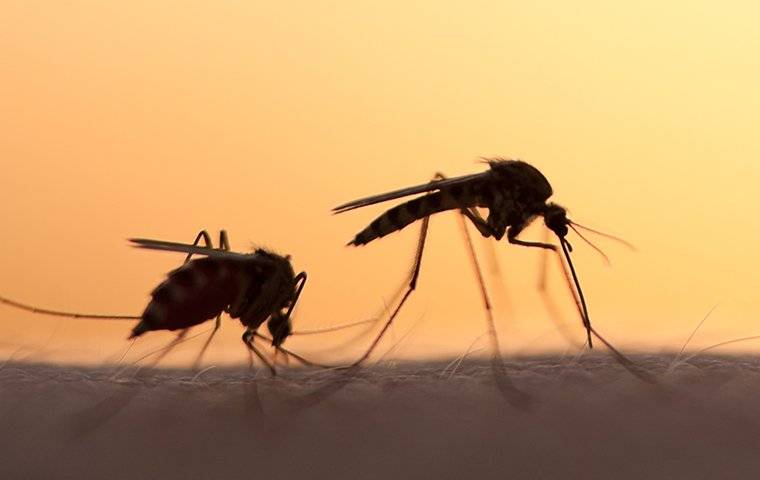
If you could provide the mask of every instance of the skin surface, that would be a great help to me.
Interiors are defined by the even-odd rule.
[[[116,381],[109,379],[113,370],[6,363],[0,372],[0,451],[4,452],[0,468],[2,478],[252,478],[447,478],[750,478],[760,473],[756,447],[760,434],[760,416],[753,393],[760,384],[760,359],[753,357],[700,357],[686,360],[667,373],[673,357],[635,357],[636,361],[660,379],[661,387],[648,386],[625,372],[606,355],[588,355],[579,359],[550,357],[511,360],[508,368],[516,384],[530,394],[535,402],[529,410],[511,408],[496,391],[489,364],[467,359],[454,373],[447,363],[382,364],[363,370],[350,382],[311,407],[300,402],[339,379],[336,372],[290,369],[274,380],[262,375],[253,383],[248,369],[213,369],[195,378],[188,370],[166,370]]]

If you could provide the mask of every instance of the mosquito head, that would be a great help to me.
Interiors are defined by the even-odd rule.
[[[307,272],[301,272],[294,277],[292,286],[293,290],[279,311],[271,315],[267,325],[272,337],[272,346],[279,347],[292,332],[291,315],[307,279]]]
[[[566,210],[562,207],[554,203],[547,203],[543,213],[545,225],[559,237],[559,238],[564,239],[568,232],[568,226],[570,223],[566,215]]]
[[[278,347],[282,345],[288,336],[292,335],[292,324],[290,320],[290,316],[288,314],[278,313],[271,316],[267,324],[267,326],[272,338],[272,344],[274,347]]]

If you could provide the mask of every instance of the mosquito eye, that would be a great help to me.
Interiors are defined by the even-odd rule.
[[[563,223],[561,223],[557,222],[556,224],[551,226],[551,228],[555,233],[557,235],[564,238],[568,233],[568,227]]]
[[[270,318],[270,320],[267,324],[267,327],[272,337],[272,346],[280,346],[292,332],[292,327],[289,320],[283,316],[278,315]]]

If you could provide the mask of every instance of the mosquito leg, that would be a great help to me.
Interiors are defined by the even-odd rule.
[[[546,291],[546,284],[548,271],[549,249],[543,249],[540,259],[539,275],[539,279],[537,287],[542,292]],[[543,243],[549,243],[550,230],[544,228],[544,234]]]
[[[192,245],[197,246],[202,239],[205,245],[205,246],[209,248],[213,248],[213,244],[211,238],[209,234],[206,230],[201,230],[197,235]],[[193,255],[191,252],[186,257],[183,263],[188,263],[191,259]]]
[[[499,389],[508,401],[515,406],[527,407],[530,401],[530,397],[516,387],[513,383],[506,370],[500,351],[500,347],[493,317],[492,307],[489,298],[487,290],[472,241],[465,222],[465,218],[469,218],[463,211],[461,216],[459,217],[464,239],[480,290],[486,317],[489,336],[491,342],[492,354],[491,363],[496,383]]]
[[[472,223],[482,235],[487,238],[494,236],[495,234],[492,227],[487,222],[475,209],[464,208],[460,210],[461,214],[472,222]]]
[[[251,350],[249,349],[245,350],[248,352],[248,366],[251,371],[254,367],[253,354]]]
[[[470,220],[480,233],[484,237],[488,238],[494,236],[495,233],[491,225],[485,220],[475,208],[460,208],[460,213]],[[446,176],[439,172],[435,174],[434,180],[445,180]]]
[[[423,217],[413,266],[410,271],[409,282],[405,291],[396,307],[393,311],[375,339],[371,344],[367,351],[357,360],[347,368],[355,367],[367,359],[389,328],[392,323],[411,294],[416,288],[418,278],[421,266],[421,262],[428,230],[430,216]],[[447,178],[442,173],[438,172],[434,177],[433,181]]]
[[[400,311],[404,304],[416,287],[421,265],[422,258],[429,224],[430,217],[423,217],[414,262],[411,271],[408,285],[406,290],[398,304],[366,352],[357,360],[349,366],[349,368],[357,366],[367,359],[372,352],[376,347]]]
[[[309,366],[327,369],[337,368],[335,366],[327,365],[311,361],[281,346],[275,348],[277,352],[281,352],[287,357],[285,358],[291,357],[304,365]],[[268,337],[257,332],[254,332],[253,335],[258,338],[271,343],[272,339]]]
[[[173,350],[174,347],[183,342],[190,328],[186,328],[181,330],[174,339],[167,346],[162,349],[150,363],[145,366],[149,369],[151,369],[154,367]],[[146,368],[141,366],[139,369]],[[138,359],[137,362],[138,362],[142,359]]]
[[[276,371],[274,367],[268,359],[257,349],[253,343],[255,332],[250,330],[246,330],[242,336],[242,340],[249,350],[253,352],[264,364],[271,372],[272,376],[276,376]]]
[[[552,250],[556,251],[557,250],[556,246],[548,243],[528,241],[521,240],[514,237],[508,236],[509,243],[522,246],[529,247],[540,248],[548,250]]]
[[[221,314],[215,318],[215,323],[213,329],[204,344],[193,363],[192,369],[196,371],[199,367],[202,359],[212,340],[219,329],[221,324]]]
[[[495,232],[491,225],[483,218],[476,208],[464,208],[460,209],[460,213],[472,223],[487,242],[490,238],[495,236]],[[504,297],[507,297],[503,283],[501,283],[501,270],[498,264],[495,253],[493,249],[493,244],[487,243],[492,260],[493,269],[492,273],[499,279],[501,291]],[[441,172],[437,172],[435,180],[444,180],[447,178]],[[468,234],[465,226],[465,233],[469,238],[469,232]]]
[[[220,231],[219,240],[219,244],[218,248],[221,250],[225,251],[229,251],[230,249],[227,231],[223,229],[221,230]]]
[[[193,370],[197,370],[199,368],[202,359],[212,340],[219,329],[221,324],[221,315],[218,315],[215,320],[215,324],[213,329],[200,351],[193,363]],[[213,248],[213,244],[210,235],[206,230],[202,230],[196,237],[193,243],[195,247],[202,239],[206,247]],[[219,250],[229,251],[229,243],[227,233],[225,230],[220,230],[219,243]],[[193,254],[189,253],[185,259],[184,264],[188,263],[191,259]]]
[[[70,312],[46,309],[18,302],[8,298],[0,297],[0,304],[4,304],[9,306],[15,308],[37,314],[72,318],[89,319],[131,320],[138,320],[142,318],[141,316],[127,315],[113,315],[97,314]]]

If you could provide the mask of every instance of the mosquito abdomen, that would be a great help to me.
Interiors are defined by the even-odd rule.
[[[376,219],[368,226],[356,235],[349,245],[363,245],[396,231],[400,230],[417,220],[442,211],[467,207],[473,201],[462,186],[459,186],[455,189],[447,189],[419,197],[390,209]]]
[[[192,261],[169,273],[167,279],[155,288],[151,294],[152,299],[146,308],[139,323],[134,327],[131,337],[135,337],[151,330],[176,330],[190,327],[204,322],[219,315],[233,300],[245,283],[244,263],[219,258],[203,257]]]

